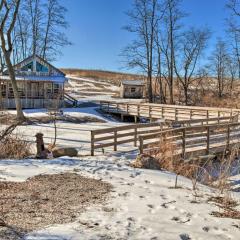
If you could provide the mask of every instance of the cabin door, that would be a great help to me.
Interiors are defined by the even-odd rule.
[[[39,83],[31,83],[31,86],[32,98],[39,98]]]

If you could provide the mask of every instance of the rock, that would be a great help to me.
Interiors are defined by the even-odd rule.
[[[52,149],[52,153],[54,158],[65,156],[74,157],[78,155],[78,151],[74,148],[62,148],[56,147]]]
[[[161,168],[158,160],[153,157],[148,155],[142,154],[143,155],[139,155],[136,159],[131,165],[132,167],[139,168],[143,168],[157,170],[161,170]]]

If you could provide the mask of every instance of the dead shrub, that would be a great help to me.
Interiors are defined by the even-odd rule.
[[[0,159],[20,159],[28,157],[30,154],[31,156],[31,148],[30,143],[24,140],[20,137],[16,135],[11,134],[7,136],[1,141],[0,142]]]
[[[171,134],[167,134],[169,135],[162,136],[158,144],[150,144],[149,147],[150,148],[149,155],[144,154],[139,156],[133,163],[132,166],[138,168],[143,168],[161,170],[163,169],[172,172],[176,173],[175,184],[174,188],[178,188],[178,175],[184,176],[188,178],[192,181],[193,190],[196,190],[197,182],[200,181],[204,183],[208,183],[211,179],[210,175],[205,167],[210,160],[206,160],[205,163],[199,162],[198,161],[192,162],[186,162],[181,156],[178,145],[174,142],[172,140]]]

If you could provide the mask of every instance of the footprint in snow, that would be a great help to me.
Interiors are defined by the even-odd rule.
[[[150,204],[147,205],[147,206],[152,209],[154,208],[154,205]]]
[[[208,226],[204,226],[202,229],[203,231],[208,232],[209,232],[210,228]]]
[[[134,178],[141,174],[140,172],[135,172],[131,174],[130,177],[133,178]]]
[[[180,234],[179,236],[181,240],[191,240],[191,237],[187,234],[183,233],[185,234]]]
[[[170,204],[176,203],[175,199],[174,201],[172,201],[161,204],[161,206],[165,208],[169,208],[168,204],[169,205],[170,205],[171,210],[172,209],[176,209],[176,207],[175,206],[171,206]]]

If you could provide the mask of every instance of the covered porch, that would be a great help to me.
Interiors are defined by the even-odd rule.
[[[24,108],[44,108],[56,106],[62,107],[64,103],[64,83],[59,82],[55,81],[47,81],[25,80],[19,80],[18,78],[17,82],[18,90],[23,109]],[[12,109],[16,108],[15,105],[14,95],[12,85],[9,79],[5,79],[1,78],[0,81],[0,107],[3,109]]]

